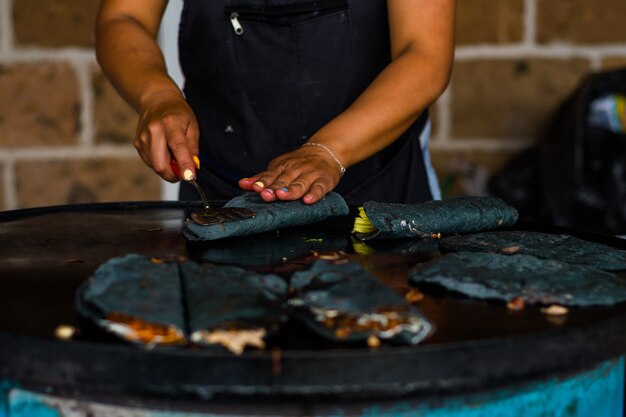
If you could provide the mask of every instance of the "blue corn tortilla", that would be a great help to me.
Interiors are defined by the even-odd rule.
[[[626,300],[626,281],[611,273],[580,265],[575,265],[554,260],[547,260],[528,255],[505,255],[490,253],[461,252],[447,254],[437,260],[423,264],[419,264],[409,273],[409,280],[412,285],[436,284],[450,291],[457,292],[473,298],[508,302],[516,298],[522,298],[526,304],[554,304],[583,307],[612,305]]]
[[[450,237],[439,240],[440,248],[445,251],[463,251],[490,252],[508,255],[517,254],[525,254],[544,259],[552,259],[573,264],[584,265],[595,268],[610,271],[626,270],[626,251],[616,249],[604,244],[587,241],[565,234],[553,234],[525,231],[495,231],[459,236]]]
[[[295,273],[292,277],[291,286],[297,297],[288,300],[294,316],[318,334],[327,339],[338,342],[363,342],[372,336],[399,344],[417,344],[434,331],[434,326],[414,307],[401,296],[382,283],[357,263],[347,262],[338,264],[321,260],[313,262],[309,269]],[[392,331],[381,329],[359,329],[351,324],[361,320],[367,320],[368,316],[381,315],[386,312],[397,313],[404,325],[398,326]]]
[[[339,194],[331,192],[315,204],[310,205],[304,204],[301,200],[264,202],[257,193],[247,193],[234,198],[227,203],[224,207],[237,207],[248,208],[256,212],[256,217],[247,219],[208,226],[199,225],[190,220],[186,221],[183,228],[183,234],[190,241],[209,241],[231,237],[242,236],[270,231],[319,222],[329,217],[347,215],[349,211],[347,204]]]
[[[174,263],[159,261],[155,263],[151,258],[134,254],[112,259],[99,267],[91,278],[86,281],[78,291],[76,303],[79,313],[105,330],[123,339],[150,347],[161,344],[181,344],[191,340],[194,344],[194,332],[219,330],[236,331],[251,329],[261,330],[265,335],[277,331],[281,323],[286,320],[288,287],[284,279],[272,274],[263,275],[232,266],[203,265],[195,262]],[[156,338],[149,342],[136,337],[137,333],[129,332],[116,317],[109,318],[113,313],[121,314],[128,319],[150,325],[174,326],[178,332],[176,342]],[[229,348],[228,339],[223,345]]]
[[[209,331],[219,329],[236,330],[256,328],[263,328],[271,332],[277,331],[279,327],[286,319],[286,308],[285,304],[288,293],[288,286],[284,279],[272,274],[260,274],[233,266],[225,266],[203,265],[193,262],[181,263],[181,271],[185,288],[190,334],[200,330],[205,330]]]
[[[132,317],[140,318],[146,322],[164,325],[172,325],[184,332],[185,324],[181,288],[177,263],[153,263],[150,257],[134,254],[129,254],[125,256],[111,259],[98,267],[91,278],[86,281],[79,292],[81,302],[102,318],[111,313],[119,313]]]
[[[518,218],[518,211],[497,197],[485,197],[464,196],[413,204],[380,203],[371,201],[363,203],[363,207],[368,218],[376,230],[371,233],[354,233],[359,240],[381,239],[420,238],[428,238],[436,234],[448,235],[469,233],[513,226]]]
[[[135,343],[143,347],[151,348],[157,345],[180,345],[186,343],[185,320],[180,279],[177,264],[166,262],[135,254],[130,254],[125,256],[111,259],[100,266],[79,288],[76,295],[76,307],[79,314],[106,332],[129,342]]]

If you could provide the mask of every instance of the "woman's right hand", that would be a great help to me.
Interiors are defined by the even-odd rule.
[[[193,157],[199,155],[199,130],[197,121],[191,108],[178,91],[168,91],[155,94],[142,103],[136,136],[133,143],[143,161],[165,180],[171,182],[177,182],[181,179],[176,174],[170,165],[174,159],[178,165],[184,179],[196,178],[196,168]]]

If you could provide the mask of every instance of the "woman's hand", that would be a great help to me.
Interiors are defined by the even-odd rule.
[[[191,109],[184,99],[178,87],[168,75],[163,55],[156,40],[158,29],[168,0],[102,0],[96,23],[96,49],[98,61],[107,76],[117,90],[140,115],[136,136],[133,143],[143,161],[165,180],[175,182],[180,180],[171,167],[172,160],[176,161],[184,178],[195,178],[195,169],[193,157],[198,154],[198,143],[199,133],[197,121]]]
[[[193,158],[198,155],[199,127],[193,112],[180,93],[173,91],[158,93],[142,105],[136,136],[133,143],[143,161],[164,179],[170,182],[176,182],[180,180],[171,166],[172,160],[176,161],[185,178],[195,178],[196,167]]]
[[[259,192],[264,201],[269,202],[276,200],[296,200],[301,198],[305,204],[312,204],[318,201],[326,194],[335,188],[341,177],[342,166],[329,151],[319,146],[304,146],[292,152],[279,156],[271,161],[266,171],[257,174],[249,178],[245,178],[239,181],[240,187],[246,190]]]

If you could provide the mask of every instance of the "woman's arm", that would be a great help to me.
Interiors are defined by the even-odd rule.
[[[305,203],[314,203],[336,186],[340,178],[339,165],[330,154],[334,154],[338,161],[346,168],[369,157],[396,140],[445,89],[448,83],[453,60],[455,12],[455,0],[388,0],[392,61],[350,107],[314,134],[308,141],[324,145],[330,152],[320,146],[307,146],[274,159],[270,164],[267,171],[240,181],[241,188],[259,190],[264,200],[303,198]]]
[[[195,176],[195,169],[192,157],[198,154],[198,126],[194,115],[174,81],[168,76],[164,59],[156,38],[167,0],[102,0],[96,23],[96,50],[98,60],[104,72],[118,91],[140,114],[137,132],[134,143],[143,161],[166,180],[174,182],[179,180],[170,165],[172,153],[182,171]]]

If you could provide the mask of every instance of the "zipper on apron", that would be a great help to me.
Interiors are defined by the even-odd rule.
[[[306,3],[294,5],[273,7],[274,8],[254,8],[243,6],[235,8],[227,8],[226,12],[236,35],[242,35],[244,32],[244,28],[239,18],[252,17],[270,18],[280,16],[316,12],[331,12],[337,10],[348,8],[347,0],[317,0]]]
[[[232,12],[230,15],[230,21],[236,35],[242,35],[244,31],[243,27],[239,21],[238,18],[240,13],[236,12]]]

